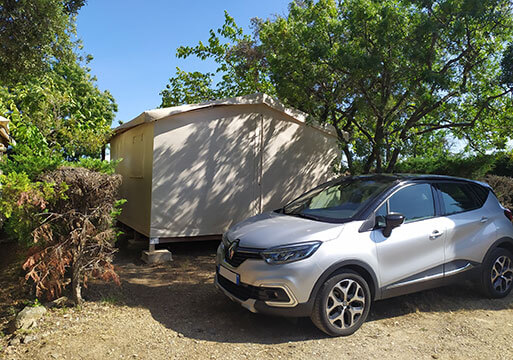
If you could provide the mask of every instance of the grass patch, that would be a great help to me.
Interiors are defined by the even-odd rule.
[[[104,305],[118,305],[122,304],[122,300],[119,296],[113,295],[109,295],[107,296],[103,296],[100,302]]]

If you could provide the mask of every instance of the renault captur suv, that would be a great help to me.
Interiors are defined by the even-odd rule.
[[[234,226],[225,233],[217,251],[215,285],[231,299],[253,312],[300,317],[309,316],[319,329],[332,336],[350,335],[360,327],[367,317],[372,301],[432,288],[469,277],[476,279],[488,297],[499,298],[507,296],[513,288],[513,228],[511,211],[502,207],[491,188],[485,183],[444,176],[384,175],[339,178],[323,184],[299,197],[281,209],[252,217]]]

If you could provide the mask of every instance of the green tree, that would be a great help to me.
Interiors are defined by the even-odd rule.
[[[35,77],[22,84],[9,88],[0,88],[0,110],[3,114],[11,119],[11,132],[13,137],[20,145],[19,151],[29,151],[34,155],[49,156],[49,151],[68,160],[74,160],[84,156],[96,157],[100,155],[101,147],[106,143],[111,132],[110,128],[117,107],[111,94],[106,91],[102,92],[95,86],[95,78],[89,74],[89,70],[77,63],[55,62],[50,71],[39,77]]]
[[[505,0],[344,0],[305,0],[291,3],[288,16],[259,22],[258,34],[271,78],[279,97],[287,103],[311,114],[317,119],[333,124],[339,130],[340,140],[350,168],[354,170],[354,160],[362,162],[362,171],[393,171],[401,154],[408,154],[409,149],[435,146],[440,133],[467,141],[469,147],[482,149],[503,147],[513,129],[511,115],[511,87],[501,75],[501,55],[512,34],[512,2]],[[351,134],[348,141],[342,130]]]
[[[86,0],[1,0],[0,5],[0,84],[4,85],[13,84],[24,80],[26,76],[41,74],[48,69],[49,62],[54,59],[74,59],[73,44],[70,37],[75,31],[73,18]]]
[[[513,48],[506,45],[512,40],[512,3],[507,0],[444,0],[433,1],[417,0],[304,0],[291,2],[287,16],[266,20],[254,19],[255,36],[244,35],[227,14],[224,26],[211,34],[208,44],[199,43],[196,47],[180,47],[176,54],[183,58],[194,55],[204,60],[210,58],[219,65],[215,73],[185,72],[179,69],[162,94],[162,107],[260,91],[276,95],[287,104],[311,114],[314,120],[335,125],[350,172],[393,171],[401,157],[424,155],[435,156],[445,154],[454,140],[462,140],[469,150],[481,152],[491,149],[503,149],[513,129],[511,107]],[[220,75],[223,81],[214,83]]]
[[[202,60],[213,59],[218,66],[215,72],[202,73],[198,72],[186,72],[179,68],[176,69],[176,75],[170,79],[165,89],[161,92],[162,98],[161,107],[166,107],[199,102],[260,92],[274,94],[274,89],[269,80],[265,65],[263,56],[258,47],[257,41],[249,35],[243,33],[242,28],[238,26],[229,14],[225,11],[225,24],[216,31],[210,29],[210,36],[206,44],[200,41],[195,47],[182,46],[177,49],[176,57],[185,59],[194,56]]]

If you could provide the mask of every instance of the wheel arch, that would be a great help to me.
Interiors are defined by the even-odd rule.
[[[356,260],[346,260],[338,262],[332,265],[324,271],[315,284],[310,295],[309,302],[314,302],[319,290],[326,280],[344,270],[351,270],[358,273],[360,275],[367,281],[371,292],[371,296],[373,300],[379,299],[381,296],[377,277],[371,266],[364,262],[354,259]]]
[[[509,251],[513,254],[513,238],[507,237],[503,237],[493,243],[488,250],[483,258],[481,263],[483,263],[487,258],[492,251],[497,248],[503,248]]]

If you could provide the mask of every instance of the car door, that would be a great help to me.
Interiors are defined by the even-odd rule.
[[[481,261],[490,244],[489,238],[495,239],[496,228],[494,224],[493,217],[496,211],[489,209],[488,194],[480,194],[478,190],[473,188],[473,184],[462,182],[442,182],[435,185],[440,197],[442,216],[439,220],[444,221],[446,229],[445,256],[446,260],[445,273],[449,276],[469,269]]]
[[[444,250],[445,230],[436,216],[437,214],[433,187],[428,183],[416,183],[401,188],[391,195],[375,212],[378,219],[384,219],[384,215],[391,212],[404,214],[405,222],[393,230],[389,237],[385,237],[381,229],[374,229],[371,235],[376,244],[381,287],[385,290],[413,284],[432,279],[443,277]]]

